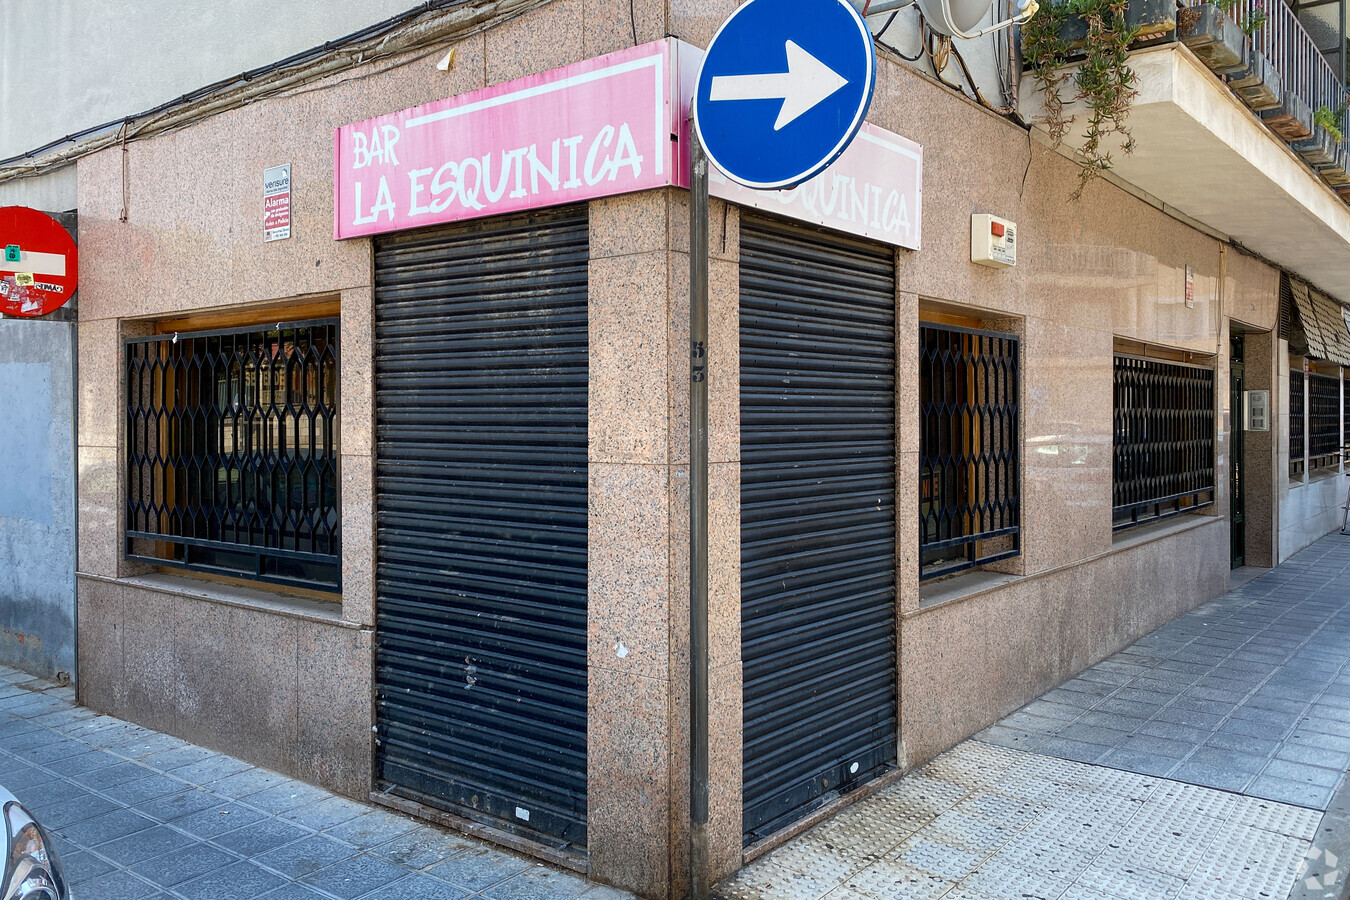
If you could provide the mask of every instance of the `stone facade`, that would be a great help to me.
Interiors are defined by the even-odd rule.
[[[81,254],[79,657],[81,702],[362,799],[371,790],[375,611],[372,241],[332,239],[334,128],[621,48],[669,33],[703,46],[734,4],[689,7],[637,0],[632,31],[626,2],[559,0],[508,23],[463,37],[445,74],[425,55],[372,66],[81,160],[79,167]],[[902,767],[917,766],[1054,685],[1227,588],[1229,428],[1226,349],[1233,320],[1248,334],[1251,383],[1277,385],[1281,353],[1271,334],[1278,315],[1278,272],[1103,180],[1071,203],[1076,167],[1007,121],[882,54],[870,121],[921,143],[925,152],[922,250],[897,252],[898,670]],[[688,206],[684,192],[670,188],[590,203],[588,874],[651,897],[678,896],[685,887],[688,799]],[[193,580],[127,563],[121,551],[125,477],[121,339],[165,320],[255,309],[262,322],[285,317],[285,304],[334,299],[341,307],[342,602]],[[1022,335],[1022,554],[1008,565],[920,588],[918,550],[918,322],[933,309],[953,310]],[[740,450],[738,340],[739,210],[714,201],[710,314],[712,841],[717,875],[741,866]],[[1118,339],[1216,355],[1219,434],[1215,506],[1142,532],[1112,533],[1112,351]],[[1279,447],[1253,443],[1248,522],[1252,562],[1274,558]],[[970,215],[985,211],[1019,222],[1021,250],[1017,268],[995,272],[969,263]],[[293,238],[262,243],[261,170],[286,161],[294,166]],[[1185,303],[1187,267],[1194,272],[1194,306]]]

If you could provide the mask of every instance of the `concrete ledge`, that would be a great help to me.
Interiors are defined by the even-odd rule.
[[[1023,576],[980,570],[974,570],[955,575],[949,578],[921,585],[919,591],[920,596],[919,607],[920,611],[944,604],[975,597],[995,590],[1020,580]]]
[[[1150,542],[1163,539],[1217,521],[1226,521],[1214,516],[1201,512],[1183,514],[1152,522],[1145,523],[1113,533],[1112,553],[1125,550]]]

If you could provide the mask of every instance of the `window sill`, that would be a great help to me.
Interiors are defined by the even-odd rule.
[[[1164,538],[1218,521],[1218,517],[1198,512],[1182,514],[1158,521],[1146,523],[1115,532],[1112,536],[1112,550],[1123,550]]]
[[[341,603],[310,599],[262,589],[209,582],[182,576],[162,573],[117,578],[79,573],[79,578],[128,587],[139,588],[174,597],[231,606],[319,624],[357,629],[364,626],[343,619]]]
[[[904,619],[924,614],[946,606],[994,593],[1009,586],[1059,576],[1088,564],[1154,541],[1164,540],[1182,533],[1227,521],[1217,516],[1192,513],[1138,526],[1115,534],[1111,549],[1052,568],[1022,575],[1013,575],[979,570],[969,571],[945,580],[921,585],[919,607],[903,614]]]
[[[944,579],[920,585],[918,611],[922,612],[936,607],[971,598],[1021,580],[1022,576],[976,569],[961,573]]]
[[[1338,477],[1342,474],[1338,467],[1332,467],[1328,466],[1311,470],[1309,475],[1303,483],[1306,485],[1315,484]]]

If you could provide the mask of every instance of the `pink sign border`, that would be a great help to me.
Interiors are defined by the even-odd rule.
[[[676,39],[666,38],[453,97],[346,125],[334,130],[334,240],[347,240],[568,204],[670,186],[689,188],[690,107],[703,50]],[[651,65],[655,82],[651,110],[659,149],[652,171],[625,185],[606,182],[563,196],[533,195],[531,203],[488,205],[480,209],[438,213],[416,222],[398,219],[373,227],[343,226],[342,135],[384,123],[451,118],[595,81],[598,73],[622,74]],[[922,232],[923,150],[920,144],[866,122],[857,139],[824,173],[790,191],[757,191],[731,183],[719,172],[714,172],[711,194],[731,202],[911,250],[920,249]],[[896,159],[898,164],[913,167],[913,190],[912,230],[903,238],[812,209],[810,203],[795,204],[795,199],[824,188],[825,180],[841,176],[853,184],[893,171],[891,166],[876,162],[877,147],[885,147],[905,160]],[[899,191],[909,179],[908,172],[889,186]],[[555,127],[560,133],[572,128],[565,119]],[[649,110],[645,105],[640,111],[644,119]]]
[[[678,183],[679,152],[670,126],[679,99],[674,93],[675,78],[670,74],[675,62],[674,38],[665,38],[655,41],[419,106],[370,118],[336,128],[333,136],[334,240],[346,240],[559,205],[663,187]],[[343,186],[342,139],[344,134],[400,117],[406,121],[440,119],[467,108],[472,111],[526,99],[596,80],[596,73],[619,75],[647,66],[652,67],[655,82],[653,115],[659,156],[653,174],[662,177],[616,190],[585,191],[553,201],[516,208],[498,209],[490,208],[465,214],[444,215],[411,224],[357,230],[343,225]]]

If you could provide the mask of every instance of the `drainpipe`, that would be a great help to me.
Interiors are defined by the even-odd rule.
[[[709,218],[708,161],[695,130],[691,126],[690,257],[690,569],[689,638],[690,660],[690,795],[689,848],[691,900],[707,900],[710,888],[708,827],[709,789],[708,643],[708,326]]]

